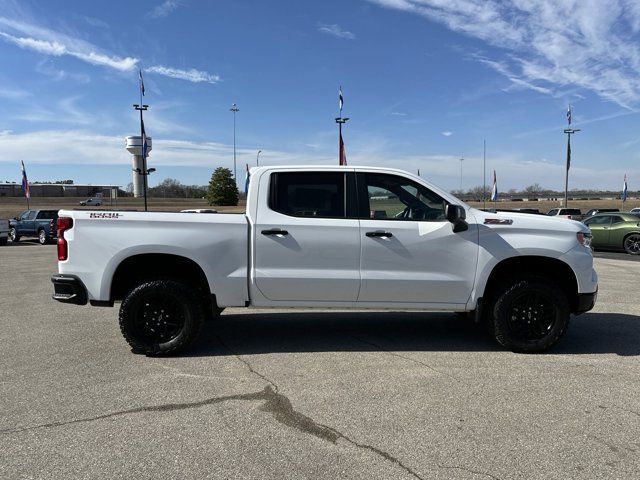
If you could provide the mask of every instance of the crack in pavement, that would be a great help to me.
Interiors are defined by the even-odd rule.
[[[396,352],[390,350],[374,342],[366,340],[362,338],[352,334],[351,337],[362,343],[367,345],[372,346],[377,349],[390,355],[398,357],[420,365],[425,367],[438,374],[448,377],[456,382],[470,386],[471,385],[463,381],[452,375],[437,369],[423,362],[407,356],[402,355]]]

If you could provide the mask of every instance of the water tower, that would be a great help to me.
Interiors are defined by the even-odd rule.
[[[132,180],[134,197],[139,198],[144,196],[144,179],[142,173],[143,173],[144,165],[142,154],[142,143],[141,136],[127,136],[125,139],[125,146],[128,152],[133,155],[132,164]],[[152,137],[147,137],[147,152],[151,151],[152,147]]]

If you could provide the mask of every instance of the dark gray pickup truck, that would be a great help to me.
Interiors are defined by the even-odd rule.
[[[9,222],[9,239],[13,242],[17,242],[23,237],[36,237],[40,244],[44,245],[49,243],[56,238],[57,231],[56,226],[58,215],[58,210],[47,210],[31,209],[23,212]]]

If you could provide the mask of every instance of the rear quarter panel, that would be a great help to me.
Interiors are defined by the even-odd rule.
[[[58,263],[60,273],[77,275],[87,287],[89,298],[106,301],[110,298],[111,281],[118,266],[125,259],[138,254],[168,254],[181,256],[192,260],[201,267],[208,281],[212,293],[216,294],[219,306],[242,306],[248,298],[247,289],[247,264],[248,238],[246,217],[241,214],[208,215],[185,213],[81,211],[61,211],[59,215],[74,218],[74,227],[63,234],[69,245],[69,259]]]

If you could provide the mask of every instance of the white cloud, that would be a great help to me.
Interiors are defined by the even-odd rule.
[[[162,75],[173,78],[190,81],[190,82],[197,83],[205,82],[214,84],[220,81],[220,77],[217,75],[194,69],[184,70],[160,65],[156,65],[145,69],[145,71]]]
[[[154,8],[153,8],[149,14],[152,18],[166,17],[180,6],[181,6],[181,2],[177,0],[166,0]]]
[[[442,135],[446,137],[452,136],[453,134],[453,132],[449,131],[442,131],[441,134]]]
[[[12,100],[17,100],[22,99],[31,95],[30,93],[26,91],[21,89],[7,88],[0,86],[0,98],[4,98]]]
[[[339,25],[335,24],[328,24],[318,23],[318,31],[327,34],[343,39],[347,39],[351,40],[356,38],[355,34],[349,31],[342,29]]]
[[[444,25],[452,30],[481,40],[512,53],[497,60],[484,59],[483,63],[507,77],[513,88],[525,88],[548,94],[555,93],[556,89],[569,86],[587,89],[595,92],[605,99],[626,107],[640,103],[640,8],[636,0],[600,0],[565,2],[554,0],[454,0],[368,0],[381,6],[417,14]]]
[[[407,116],[407,114],[402,112],[401,112],[394,111],[390,113],[391,115],[396,116]]]
[[[96,47],[88,42],[51,31],[11,21],[0,17],[0,25],[7,26],[12,26],[17,30],[25,30],[41,32],[43,38],[36,38],[32,36],[18,36],[0,31],[0,37],[6,41],[14,44],[21,48],[31,50],[42,54],[59,57],[65,55],[74,57],[91,64],[106,67],[125,72],[133,70],[138,62],[138,58],[128,57],[120,57],[102,52]]]

